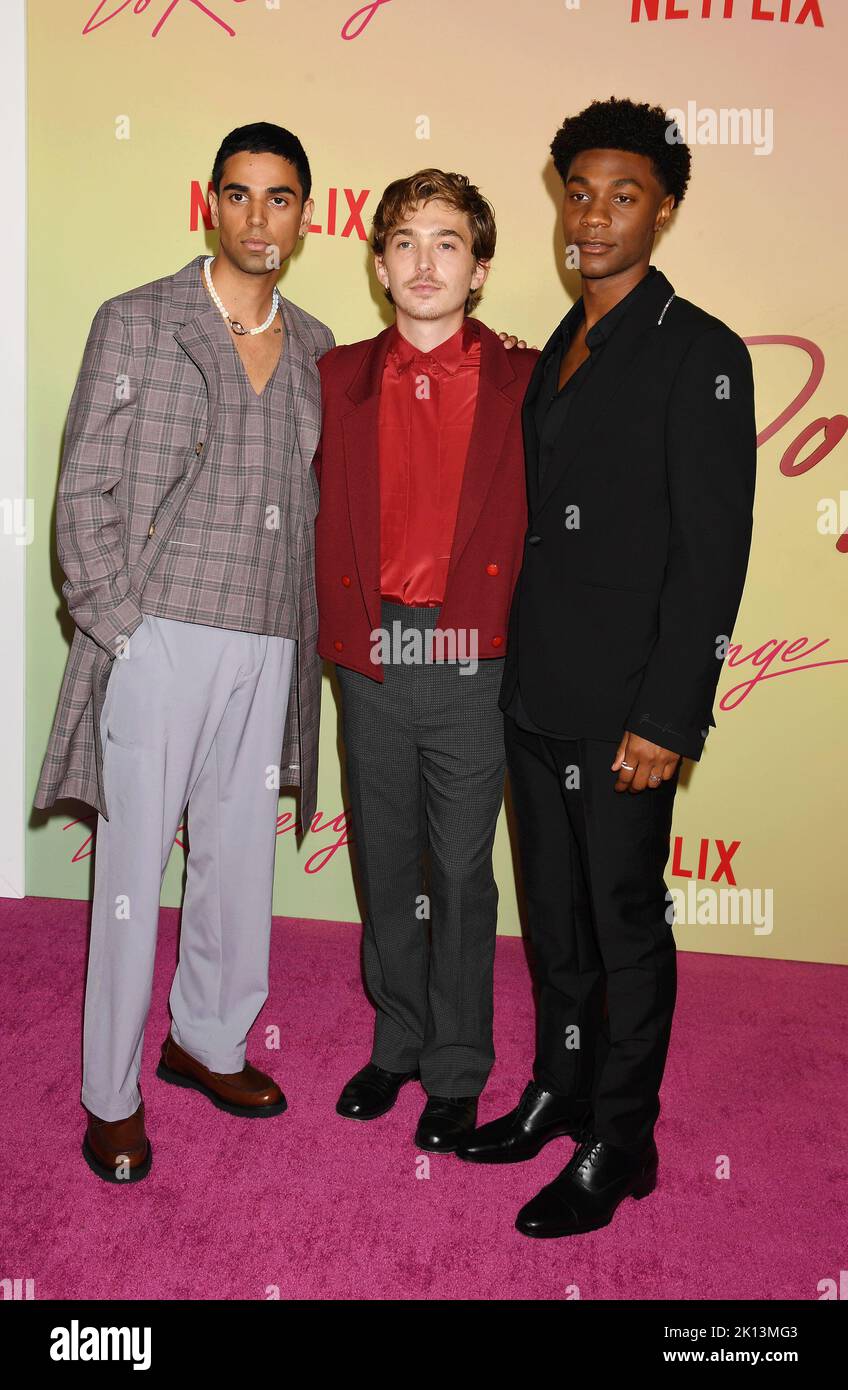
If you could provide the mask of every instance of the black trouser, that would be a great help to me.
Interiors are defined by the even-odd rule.
[[[659,1090],[666,1059],[676,995],[676,952],[663,873],[669,852],[672,812],[680,765],[671,780],[638,793],[614,792],[616,774],[610,771],[618,744],[594,739],[552,740],[526,731],[505,714],[505,745],[518,832],[538,1000],[535,1078],[544,1088],[592,1103],[594,1135],[636,1153],[651,1139],[660,1107]]]

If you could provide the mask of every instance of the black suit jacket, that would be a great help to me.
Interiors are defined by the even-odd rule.
[[[617,740],[626,729],[697,760],[713,719],[712,701],[742,594],[751,540],[756,452],[753,376],[750,355],[742,339],[716,318],[676,295],[666,276],[657,271],[614,330],[576,397],[540,484],[534,404],[547,357],[557,349],[558,332],[548,342],[531,377],[523,409],[529,521],[522,566],[513,599],[500,706],[506,709],[518,679],[525,708],[537,725],[572,736]]]

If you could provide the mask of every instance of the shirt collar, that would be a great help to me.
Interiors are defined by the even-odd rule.
[[[392,327],[388,354],[398,372],[406,371],[413,363],[424,366],[436,364],[450,374],[455,374],[474,352],[479,350],[480,327],[477,321],[467,316],[456,333],[434,348],[428,351],[420,350],[402,335],[396,325]]]
[[[646,274],[638,284],[589,329],[586,335],[586,344],[590,352],[606,341],[632,306],[635,299],[652,280],[657,273],[656,266],[650,265]],[[564,339],[567,344],[577,326],[584,316],[584,305],[582,295],[562,321],[562,331]]]

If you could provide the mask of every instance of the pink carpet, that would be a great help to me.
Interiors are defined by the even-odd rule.
[[[646,1201],[626,1201],[608,1229],[570,1240],[532,1242],[512,1229],[516,1209],[567,1162],[573,1144],[557,1140],[531,1163],[484,1170],[451,1157],[430,1155],[428,1178],[411,1139],[424,1096],[418,1084],[405,1087],[393,1112],[367,1125],[346,1121],[333,1112],[340,1086],[368,1058],[372,1015],[360,987],[358,926],[278,919],[273,933],[271,994],[247,1045],[249,1058],[280,1081],[290,1103],[286,1115],[261,1122],[226,1116],[200,1095],[164,1085],[153,1075],[168,1024],[167,1001],[175,956],[176,910],[163,909],[153,998],[141,1080],[154,1156],[150,1177],[129,1189],[105,1185],[90,1172],[80,1154],[85,1116],[80,1104],[80,1029],[89,908],[85,903],[32,898],[0,903],[3,951],[2,1166],[1,1277],[34,1279],[37,1299],[264,1299],[276,1288],[282,1298],[564,1299],[576,1285],[582,1299],[816,1299],[819,1280],[838,1279],[846,1257],[846,969],[838,967],[681,953],[678,1003],[657,1134],[661,1162],[658,1188]],[[496,1065],[480,1106],[481,1123],[511,1107],[528,1077],[532,1054],[532,1005],[525,957],[519,940],[499,940],[496,969]],[[280,1027],[280,1051],[265,1050],[266,1027]],[[729,1179],[715,1177],[721,1155],[729,1160]]]

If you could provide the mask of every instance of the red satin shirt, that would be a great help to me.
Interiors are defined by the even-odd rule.
[[[383,370],[379,416],[379,458],[381,530],[381,593],[385,599],[410,605],[433,606],[443,603],[461,487],[476,405],[480,362],[479,324],[467,317],[457,332],[430,352],[420,352],[395,327]]]

